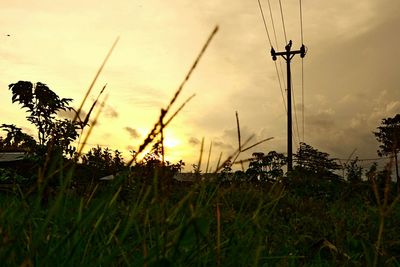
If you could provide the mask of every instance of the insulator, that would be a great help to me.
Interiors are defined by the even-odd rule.
[[[304,44],[303,44],[300,49],[300,54],[301,58],[304,58],[306,54],[306,50]]]

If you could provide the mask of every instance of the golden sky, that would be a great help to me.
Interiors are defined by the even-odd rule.
[[[92,92],[93,99],[106,82],[109,100],[89,143],[99,144],[122,150],[127,158],[127,147],[136,148],[156,121],[161,108],[165,107],[187,72],[214,26],[219,25],[219,30],[180,97],[180,103],[193,93],[197,95],[167,129],[167,156],[172,162],[182,158],[189,165],[198,161],[201,137],[205,137],[206,151],[210,142],[214,142],[212,158],[214,163],[220,152],[227,156],[237,147],[235,111],[239,112],[243,139],[255,133],[254,142],[270,137],[275,138],[241,157],[246,158],[256,151],[286,151],[286,117],[274,64],[269,54],[269,48],[257,1],[231,0],[207,0],[199,1],[169,0],[62,1],[48,0],[1,0],[0,5],[0,101],[1,123],[12,123],[28,127],[24,113],[16,104],[12,105],[8,84],[21,80],[45,83],[60,96],[73,98],[77,107],[116,36],[121,38]],[[398,64],[400,57],[398,46],[400,19],[400,2],[395,0],[333,1],[303,0],[304,42],[309,50],[304,62],[305,106],[305,142],[336,157],[345,158],[356,148],[359,157],[376,157],[377,144],[371,132],[378,126],[382,118],[394,115],[400,111],[399,69]],[[282,2],[288,40],[292,38],[294,49],[300,47],[299,0],[286,0]],[[296,107],[301,138],[301,60],[297,57],[292,61],[293,83],[296,96]],[[280,51],[285,45],[278,1],[270,0]],[[267,1],[262,0],[269,30],[273,36]]]

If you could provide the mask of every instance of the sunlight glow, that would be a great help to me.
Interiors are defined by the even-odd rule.
[[[168,148],[172,148],[177,147],[180,143],[180,141],[176,138],[173,136],[169,135],[168,134],[164,140],[164,146]]]

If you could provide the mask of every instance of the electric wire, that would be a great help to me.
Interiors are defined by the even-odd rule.
[[[281,84],[281,79],[279,77],[279,72],[278,70],[276,61],[274,61],[274,63],[277,75],[278,75],[278,79],[281,93],[282,98],[285,111],[285,113],[287,113],[287,109],[285,97],[283,91],[282,82]]]
[[[299,0],[300,12],[300,21],[301,37],[301,42],[303,45],[303,22],[302,7],[302,2],[303,1]]]
[[[293,80],[291,76],[292,83],[291,88],[293,90],[291,90],[293,102],[294,112],[295,117],[295,121],[297,132],[298,141],[300,142],[300,138],[298,122],[298,118],[296,105],[296,101],[295,90],[293,84]]]
[[[269,32],[267,26],[263,10],[261,5],[260,0],[258,0],[258,3],[259,7],[262,17],[266,33],[267,33],[268,40],[271,47],[272,47],[272,44]]]
[[[301,62],[301,73],[302,101],[302,139],[304,143],[305,141],[305,103],[304,84],[304,60],[302,57]],[[302,45],[304,45],[303,26],[303,19],[302,4],[302,0],[299,0],[300,14],[300,25],[301,37],[301,41]]]
[[[377,161],[389,159],[394,158],[394,156],[386,156],[388,157],[372,158],[359,158],[356,160],[360,162],[367,161]],[[349,159],[343,159],[335,158],[332,160],[345,161]]]
[[[300,150],[299,149],[300,140],[298,139],[298,135],[296,135],[296,134],[294,125],[292,123],[292,132],[294,132],[295,134],[291,136],[293,136],[294,143],[296,148],[296,151]]]
[[[294,133],[297,134],[297,138],[298,142],[299,143],[301,139],[300,138],[299,129],[298,118],[297,114],[296,101],[293,83],[293,81],[291,87],[292,86],[291,90],[293,101],[294,110],[295,116],[295,123],[297,132]],[[292,81],[294,80],[292,78],[292,77],[290,77]]]
[[[272,43],[268,29],[265,18],[262,6],[260,0],[258,0],[258,3],[259,7],[262,17],[264,25],[264,26],[269,43],[272,48]],[[287,114],[287,109],[285,100],[283,90],[282,84],[278,69],[276,62],[277,61],[274,61],[275,65],[276,72],[278,77],[279,84],[282,98],[285,111]]]
[[[268,0],[268,4],[270,16],[273,30],[275,39],[275,43],[277,50],[278,48],[278,39],[277,37],[275,25],[271,7],[270,0]],[[280,71],[283,82],[284,86],[285,84],[283,76],[284,78],[284,76],[282,64],[282,58],[279,57],[279,63]],[[279,75],[278,73],[278,77],[279,79]]]
[[[284,20],[283,10],[282,7],[281,0],[279,0],[280,10],[282,22],[284,35],[285,39],[285,43],[287,44],[288,43],[287,40],[286,30]]]

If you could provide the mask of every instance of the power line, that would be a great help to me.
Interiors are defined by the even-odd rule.
[[[271,19],[273,29],[274,33],[276,47],[278,47],[277,35],[276,34],[275,26],[273,17],[270,3],[270,0],[268,0],[269,11]]]
[[[281,0],[279,0],[280,10],[282,22],[284,34],[285,39],[285,43],[289,43],[287,41],[287,37],[286,32],[284,20],[283,10],[282,7]]]
[[[270,46],[272,47],[272,44],[270,36],[266,22],[262,6],[260,2],[260,0],[258,0],[258,3],[259,7],[262,17],[266,34],[267,35]],[[286,113],[287,111],[287,107],[286,107],[284,95],[281,80],[276,62],[274,63],[275,67],[278,78],[281,94],[285,111]],[[276,34],[276,33],[273,20],[272,19],[272,23],[275,36],[275,37],[277,41]],[[271,14],[271,19],[272,17],[272,12]],[[270,11],[271,13],[271,8]],[[269,4],[269,1],[268,2]],[[283,80],[283,77],[282,78]]]
[[[303,143],[305,139],[305,113],[304,115],[305,107],[305,103],[304,84],[304,61],[302,57],[301,68],[301,78],[302,96],[302,131]],[[299,0],[300,14],[300,23],[301,39],[301,43],[304,44],[303,29],[303,23],[302,0]]]
[[[276,47],[278,48],[278,39],[277,37],[275,25],[271,7],[270,0],[268,0],[269,13],[270,13],[271,20],[274,34]],[[281,73],[283,81],[284,79],[284,75],[282,65],[282,61],[280,57],[279,60],[279,64]],[[278,78],[280,79],[278,71],[277,70]],[[283,94],[283,89],[281,89],[282,96]],[[285,112],[286,110],[286,104],[285,106]],[[285,103],[285,99],[283,97],[284,101]],[[276,66],[276,63],[275,64]],[[282,88],[282,85],[281,86]]]
[[[303,1],[299,0],[300,12],[300,24],[301,28],[300,26],[301,30],[301,41],[303,45],[303,22],[302,7],[302,2]]]
[[[388,159],[394,158],[394,156],[388,156],[388,157],[372,158],[367,158],[361,159],[357,158],[357,161],[363,162],[364,161],[376,161]],[[343,159],[335,158],[333,160],[343,161],[347,161],[350,159]]]
[[[295,134],[294,137],[294,143],[297,151],[299,148],[299,146],[300,140],[298,136],[298,135]],[[292,131],[296,133],[295,128],[292,124]]]
[[[281,81],[280,77],[279,79],[279,74],[277,66],[276,61],[274,62],[275,66],[276,72],[278,76],[278,78],[281,94],[282,98],[285,111],[286,114],[287,112],[286,101],[284,96],[283,89]]]
[[[260,0],[258,0],[259,7],[262,17],[265,29],[265,31],[266,31],[270,46],[272,47],[272,43],[271,40],[267,26],[263,10],[261,5]]]
[[[297,111],[296,104],[295,90],[292,82],[292,94],[294,109],[295,117],[295,121],[297,133],[297,138],[299,143],[300,141],[300,137],[298,121]],[[292,77],[291,78],[292,80]]]

